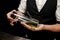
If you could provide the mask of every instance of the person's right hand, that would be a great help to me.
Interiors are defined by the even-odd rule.
[[[13,19],[11,16],[11,15],[13,12],[17,13],[17,11],[15,10],[10,11],[8,14],[7,12],[7,17],[9,21],[11,26],[15,25],[12,23],[17,21],[17,17]]]

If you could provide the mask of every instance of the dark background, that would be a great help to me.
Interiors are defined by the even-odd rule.
[[[10,25],[7,19],[6,14],[12,10],[15,9],[17,9],[19,5],[20,1],[21,0],[0,0],[0,31],[6,32],[12,34],[14,34],[15,30],[14,31],[14,27],[10,26]]]

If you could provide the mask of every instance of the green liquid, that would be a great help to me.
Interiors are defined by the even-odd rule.
[[[30,22],[25,23],[29,25],[32,27],[37,27],[37,24],[39,23]]]

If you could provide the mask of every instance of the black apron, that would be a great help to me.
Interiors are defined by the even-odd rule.
[[[48,25],[52,24],[56,24],[57,21],[56,20],[55,11],[56,13],[57,4],[57,0],[47,0],[47,1],[39,13],[36,5],[35,0],[27,0],[27,5],[25,15],[28,16],[27,11],[28,11],[32,18],[34,18],[40,21],[38,22],[41,24],[48,24]],[[49,40],[54,37],[55,37],[55,33],[45,30],[41,30],[43,31],[32,32],[32,31],[27,32],[27,33],[29,37],[30,38],[39,40],[40,39],[44,40],[42,39],[48,39]]]

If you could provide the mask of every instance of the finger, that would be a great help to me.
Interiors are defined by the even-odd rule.
[[[16,12],[18,11],[15,10],[13,10],[9,13]]]
[[[12,21],[10,19],[10,25],[13,26],[14,26],[14,22],[16,22],[16,20]]]
[[[11,22],[10,25],[13,26],[14,26],[13,22]]]
[[[13,20],[18,21],[18,17],[17,17]]]
[[[19,11],[15,12],[19,14],[18,15],[24,16],[22,15],[25,15],[21,12]]]
[[[14,22],[18,21],[17,16],[15,19],[11,20],[9,20],[10,23],[14,23]]]
[[[7,18],[9,19],[13,19],[11,16],[12,13],[17,11],[15,10],[10,11],[12,12],[7,13]]]
[[[27,28],[33,31],[35,30],[35,29],[25,23],[26,22],[21,22],[22,25]]]
[[[12,12],[17,13],[19,12],[15,10],[11,10],[13,11]]]
[[[14,18],[11,17],[11,13],[9,13],[8,12],[7,17],[9,20]]]

